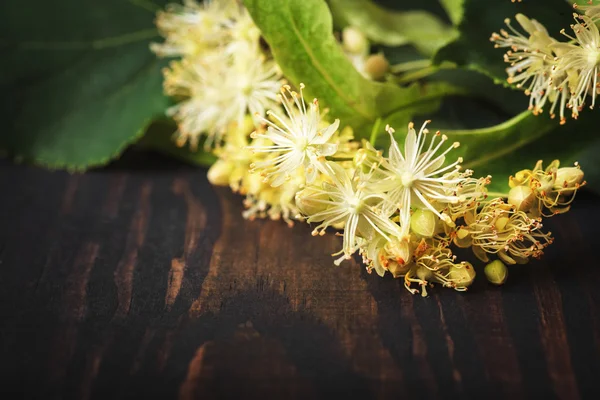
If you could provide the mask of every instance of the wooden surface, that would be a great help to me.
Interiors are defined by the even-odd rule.
[[[258,398],[299,399],[324,398],[487,398],[600,399],[600,268],[596,254],[600,211],[597,197],[583,192],[571,213],[546,223],[557,238],[544,260],[511,268],[508,284],[501,288],[491,287],[481,275],[467,294],[436,287],[428,298],[409,295],[400,281],[369,275],[354,261],[335,268],[329,254],[340,247],[340,238],[330,235],[315,239],[305,224],[290,228],[277,221],[248,222],[241,218],[241,199],[225,189],[217,191],[206,182],[205,171],[157,158],[131,153],[115,165],[80,176],[1,162],[0,176],[0,391],[11,398],[84,399],[156,398],[167,399]]]

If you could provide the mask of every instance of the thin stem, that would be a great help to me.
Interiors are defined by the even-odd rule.
[[[431,60],[427,59],[423,59],[421,60],[415,60],[397,64],[390,67],[390,72],[393,74],[397,74],[406,72],[411,70],[425,68],[431,66]]]
[[[379,134],[381,123],[382,122],[381,118],[378,118],[375,122],[372,129],[369,140],[370,144],[374,146],[376,141],[377,137]]]
[[[413,82],[427,77],[439,71],[444,70],[451,70],[456,68],[456,64],[449,62],[444,62],[438,65],[433,65],[429,64],[423,68],[414,71],[408,72],[404,74],[399,77],[393,77],[392,80],[398,84],[404,84]]]

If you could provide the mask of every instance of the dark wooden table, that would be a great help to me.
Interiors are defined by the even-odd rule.
[[[531,398],[600,399],[600,266],[596,252],[600,214],[597,196],[583,192],[571,213],[546,223],[557,238],[543,260],[511,268],[509,281],[503,288],[491,287],[482,275],[467,294],[436,287],[428,298],[409,295],[399,280],[368,275],[356,261],[335,268],[329,255],[341,245],[338,237],[313,238],[307,225],[298,225],[292,229],[278,221],[244,221],[240,197],[208,185],[204,171],[153,156],[130,152],[124,159],[107,168],[78,175],[0,163],[0,391],[4,398],[87,399],[156,398],[310,399],[315,398]]]

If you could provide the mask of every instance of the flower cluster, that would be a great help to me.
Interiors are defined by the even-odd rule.
[[[510,19],[505,20],[508,29],[492,34],[490,39],[497,48],[509,48],[503,59],[511,65],[507,70],[509,83],[514,83],[517,87],[524,88],[525,92],[530,98],[529,108],[536,114],[542,113],[545,106],[549,104],[551,117],[554,118],[557,111],[562,125],[566,122],[566,110],[570,110],[572,118],[576,119],[588,100],[590,108],[594,108],[600,85],[597,78],[600,71],[600,33],[596,24],[600,17],[600,5],[593,5],[590,0],[590,5],[584,6],[574,5],[575,9],[584,12],[580,14],[574,14],[575,23],[570,26],[573,35],[569,34],[563,29],[560,33],[567,38],[568,42],[561,42],[550,36],[542,24],[519,13],[515,18],[524,32],[512,27]]]
[[[267,110],[278,108],[279,97],[278,92],[284,82],[282,73],[247,10],[239,0],[207,0],[201,3],[196,0],[183,0],[183,4],[171,4],[157,14],[156,24],[160,33],[166,40],[162,43],[152,43],[151,50],[161,57],[178,57],[163,72],[165,93],[179,102],[169,109],[168,114],[179,124],[175,136],[176,142],[180,147],[188,143],[194,151],[204,137],[204,148],[208,150],[222,144],[228,131],[238,129],[249,115],[257,128],[265,119]],[[341,46],[347,56],[359,72],[369,79],[381,79],[390,65],[382,54],[369,55],[370,43],[357,28],[348,27],[343,32]]]
[[[267,109],[277,108],[277,94],[282,82],[282,73],[267,49],[262,46],[259,29],[255,25],[246,9],[237,0],[210,0],[200,4],[193,0],[185,0],[183,5],[174,4],[158,14],[156,23],[165,40],[163,44],[153,44],[152,50],[160,56],[177,56],[182,58],[171,62],[169,67],[164,70],[164,83],[165,93],[181,101],[167,111],[179,125],[176,135],[177,144],[183,147],[188,141],[192,148],[196,148],[202,136],[206,136],[205,147],[221,144],[226,132],[242,125],[247,116],[264,116]]]
[[[559,168],[560,164],[559,160],[555,160],[544,170],[540,159],[532,170],[527,169],[520,171],[509,179],[509,185],[511,189],[508,196],[508,201],[515,206],[517,210],[526,212],[533,217],[550,216],[567,212],[579,188],[585,185],[584,174],[577,162],[573,167]]]
[[[531,170],[522,170],[510,178],[508,199],[487,197],[491,176],[476,178],[472,170],[462,168],[463,159],[456,154],[459,144],[438,131],[430,131],[426,120],[419,128],[410,122],[406,133],[397,134],[392,126],[385,126],[390,145],[383,152],[366,141],[354,140],[352,129],[320,107],[318,99],[305,99],[305,85],[288,85],[246,9],[236,0],[184,0],[183,5],[171,5],[157,16],[157,27],[166,40],[151,47],[160,56],[179,56],[164,72],[164,91],[179,102],[168,111],[178,124],[175,141],[181,146],[187,143],[195,149],[203,138],[205,146],[219,158],[207,173],[211,184],[227,186],[245,197],[243,217],[281,219],[291,226],[297,220],[313,225],[312,236],[321,236],[331,231],[341,232],[342,246],[333,256],[336,265],[359,255],[368,271],[404,279],[404,286],[412,293],[427,295],[427,288],[435,283],[464,292],[477,275],[473,264],[457,259],[452,248],[470,248],[484,263],[497,256],[484,270],[491,283],[502,284],[508,275],[504,264],[522,263],[541,256],[544,248],[552,242],[551,234],[542,231],[541,218],[567,211],[578,189],[585,184],[580,166],[561,168],[556,160],[543,170],[541,161]],[[571,108],[575,117],[589,94],[595,104],[598,55],[592,51],[600,42],[598,31],[593,22],[600,18],[600,9],[587,5],[575,22],[573,43],[560,43],[550,37],[542,25],[519,14],[517,20],[529,36],[512,28],[492,37],[498,47],[508,47],[509,80],[527,89],[533,111],[539,113],[547,102],[563,121],[565,108]],[[384,79],[390,65],[381,54],[369,55],[370,44],[361,32],[349,26],[342,31],[340,47],[359,72],[369,79]],[[373,138],[381,130],[376,122]]]
[[[205,150],[210,150],[219,158],[207,175],[212,184],[229,185],[233,191],[245,196],[245,217],[282,219],[291,225],[299,212],[295,202],[295,194],[308,182],[312,182],[318,177],[316,159],[330,156],[351,157],[359,144],[351,143],[352,131],[349,127],[338,131],[339,121],[326,120],[327,110],[321,110],[317,101],[305,103],[301,86],[298,94],[286,85],[281,72],[259,30],[240,0],[183,0],[183,4],[172,4],[157,14],[156,24],[160,33],[165,39],[163,43],[153,43],[150,48],[160,57],[178,57],[163,71],[165,93],[178,102],[167,111],[179,126],[174,138],[178,146],[189,144],[194,151],[203,140]],[[369,79],[381,79],[390,65],[381,54],[369,55],[370,45],[363,33],[352,27],[346,27],[340,38],[340,46],[357,70]],[[260,174],[250,172],[260,169]]]
[[[369,272],[402,278],[409,292],[427,294],[427,287],[434,283],[461,291],[466,290],[475,278],[475,268],[469,262],[457,260],[452,247],[471,248],[476,256],[484,262],[492,255],[509,264],[522,263],[541,256],[545,247],[552,242],[551,234],[542,231],[541,217],[565,211],[583,182],[583,173],[578,166],[560,169],[556,160],[544,171],[539,162],[533,170],[523,170],[510,179],[511,190],[508,203],[503,198],[488,199],[487,188],[491,177],[473,178],[473,171],[461,169],[462,157],[449,158],[458,145],[439,132],[430,132],[427,120],[418,130],[410,123],[401,148],[394,129],[386,126],[391,146],[385,153],[376,149],[370,143],[354,141],[350,133],[339,133],[340,120],[328,121],[317,100],[308,103],[303,96],[304,84],[296,91],[286,84],[279,93],[285,113],[269,112],[263,120],[265,128],[254,130],[248,142],[246,134],[236,140],[232,134],[221,151],[221,159],[210,170],[209,177],[213,183],[227,184],[246,195],[246,217],[283,217],[290,225],[293,219],[305,221],[313,226],[312,236],[324,236],[329,230],[342,231],[342,247],[334,256],[336,266],[358,254]],[[499,271],[496,263],[485,273],[501,283],[506,279],[506,271]]]

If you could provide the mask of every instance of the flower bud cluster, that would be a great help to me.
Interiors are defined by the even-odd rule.
[[[560,167],[560,160],[555,160],[544,169],[540,159],[532,170],[526,169],[518,172],[509,178],[509,185],[511,189],[508,196],[508,202],[514,206],[517,210],[522,211],[535,218],[542,216],[548,217],[556,214],[560,214],[568,211],[578,190],[585,185],[584,174],[577,162],[571,167]]]
[[[159,32],[166,39],[162,44],[154,43],[150,48],[160,57],[179,57],[163,70],[165,93],[179,102],[166,112],[177,122],[176,142],[180,147],[188,143],[194,151],[204,136],[206,150],[221,143],[228,130],[240,127],[248,115],[252,117],[256,114],[264,116],[265,110],[277,107],[277,93],[282,83],[282,73],[268,50],[262,45],[260,31],[254,23],[245,7],[236,0],[213,0],[200,3],[195,0],[184,0],[183,5],[177,4],[168,5],[165,11],[158,12],[156,22]]]

